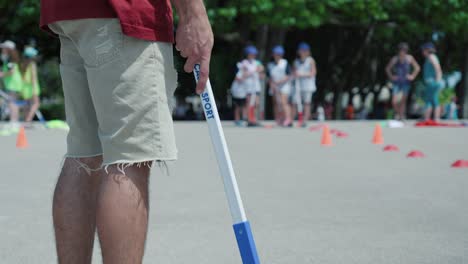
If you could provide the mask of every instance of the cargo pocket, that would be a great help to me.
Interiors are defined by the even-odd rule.
[[[82,40],[84,42],[80,52],[88,68],[94,68],[103,66],[112,62],[119,58],[124,43],[124,37],[121,29],[120,22],[116,19],[107,19],[95,27],[95,30],[89,34],[87,40],[86,38]]]

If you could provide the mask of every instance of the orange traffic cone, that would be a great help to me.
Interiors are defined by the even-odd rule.
[[[381,124],[376,124],[372,141],[373,144],[383,144],[384,142],[383,136],[382,133],[382,129],[380,125]]]
[[[248,122],[254,124],[258,121],[256,121],[255,111],[255,107],[253,106],[249,106],[248,109]]]
[[[28,143],[26,137],[25,130],[23,126],[21,126],[19,131],[17,137],[16,147],[19,148],[26,148],[28,147]]]
[[[322,138],[321,141],[321,145],[324,146],[331,146],[332,144],[332,139],[330,131],[328,125],[325,125],[323,128]]]

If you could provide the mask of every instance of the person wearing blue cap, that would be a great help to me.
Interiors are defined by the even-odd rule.
[[[304,127],[306,126],[306,122],[310,119],[311,115],[311,108],[312,96],[316,89],[316,64],[310,53],[310,47],[306,42],[301,42],[298,46],[298,58],[294,62],[293,68],[294,72],[295,82],[295,93],[293,100],[296,107],[294,107],[294,117],[296,108],[298,112],[299,126]]]
[[[291,90],[290,81],[289,83],[290,75],[289,77],[290,71],[289,66],[287,60],[283,58],[284,52],[284,48],[281,46],[275,46],[272,51],[273,62],[268,63],[267,67],[268,71],[270,90],[274,99],[273,101],[275,110],[275,119],[278,124],[284,126],[292,126],[291,113],[289,102],[288,102]]]
[[[442,74],[442,69],[438,58],[436,54],[436,50],[434,44],[429,42],[421,46],[423,56],[425,57],[425,62],[423,68],[423,77],[426,88],[424,97],[426,106],[425,115],[425,119],[428,120],[431,118],[432,111],[434,110],[434,119],[439,121],[441,114],[441,108],[439,104],[439,90],[443,87]]]
[[[39,84],[37,66],[35,59],[38,54],[38,50],[33,47],[25,47],[23,54],[23,61],[21,62],[20,69],[22,75],[23,81],[23,86],[21,92],[22,98],[28,102],[27,106],[27,110],[25,118],[25,122],[30,123],[33,119],[36,112],[39,108],[40,104],[39,98],[41,89]]]
[[[248,119],[248,126],[257,126],[256,115],[257,108],[259,105],[259,97],[261,90],[261,85],[260,81],[264,68],[261,62],[256,59],[258,52],[255,46],[250,45],[245,48],[246,57],[241,63],[243,83],[244,86],[247,91],[247,100],[249,108]]]

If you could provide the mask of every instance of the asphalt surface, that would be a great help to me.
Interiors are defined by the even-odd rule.
[[[383,128],[385,143],[397,144],[400,152],[383,152],[381,146],[371,144],[374,122],[331,122],[329,127],[342,130],[350,135],[346,138],[335,138],[332,147],[320,147],[320,133],[297,128],[236,128],[230,123],[225,123],[225,132],[248,217],[251,223],[262,264],[299,264],[308,263],[331,264],[393,264],[397,263],[420,264],[453,264],[468,263],[468,169],[457,169],[449,167],[456,159],[468,159],[468,128]],[[178,141],[179,160],[169,165],[169,175],[165,175],[158,169],[153,170],[151,182],[151,199],[150,226],[144,263],[180,264],[197,263],[241,264],[231,224],[231,220],[206,125],[202,123],[177,123],[175,127]],[[26,149],[15,149],[15,136],[0,136],[0,263],[56,263],[51,214],[51,197],[65,148],[66,131],[35,129],[26,131],[30,147]],[[411,150],[420,150],[426,154],[426,158],[410,159],[405,156]],[[97,242],[93,263],[101,263],[99,247]]]

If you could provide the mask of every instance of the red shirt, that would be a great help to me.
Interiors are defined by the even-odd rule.
[[[129,36],[150,41],[174,42],[173,23],[172,9],[169,0],[80,0],[41,0],[41,18],[40,22],[41,28],[48,30],[47,25],[59,21],[92,18],[119,18],[123,33]]]

